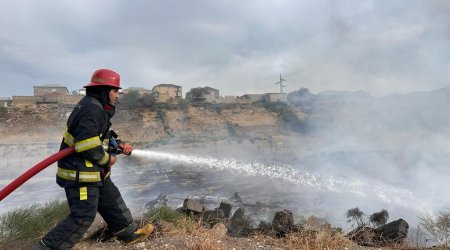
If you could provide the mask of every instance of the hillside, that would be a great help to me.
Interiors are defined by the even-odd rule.
[[[149,142],[162,139],[169,136],[184,139],[213,138],[219,139],[234,135],[254,137],[265,137],[278,134],[281,123],[279,115],[261,107],[248,105],[227,109],[223,109],[220,113],[214,110],[202,107],[190,107],[186,110],[176,110],[162,109],[154,110],[142,108],[128,110],[118,109],[113,119],[113,128],[124,138],[130,141]],[[0,119],[0,131],[1,143],[58,142],[64,130],[67,118],[70,113],[70,109],[60,109],[56,106],[41,105],[34,109],[9,109],[8,113]]]
[[[190,195],[204,199],[212,198],[216,200],[225,199],[235,192],[240,192],[250,205],[259,204],[258,217],[271,216],[275,210],[283,208],[294,211],[294,216],[304,218],[313,215],[339,226],[345,226],[344,214],[349,208],[358,207],[370,213],[384,209],[388,210],[392,219],[404,218],[413,227],[417,222],[417,216],[425,210],[432,211],[446,206],[450,201],[435,191],[450,188],[448,184],[447,156],[450,152],[450,121],[445,113],[446,108],[450,103],[450,87],[445,87],[439,90],[375,98],[363,92],[328,92],[313,94],[305,89],[289,94],[289,105],[266,105],[260,104],[228,106],[189,106],[185,108],[145,108],[127,109],[119,108],[113,120],[113,128],[126,140],[133,142],[136,148],[148,153],[152,151],[169,155],[160,158],[142,157],[124,158],[116,173],[120,176],[117,180],[136,208],[164,191],[173,198],[175,204]],[[30,143],[49,145],[45,152],[52,152],[60,142],[70,108],[60,108],[52,106],[40,106],[34,110],[11,110],[0,118],[0,141],[5,166],[19,171],[42,158],[42,152],[32,152],[38,146],[26,145]],[[9,147],[10,144],[23,144],[18,147]],[[417,201],[421,201],[421,208],[417,207]],[[45,180],[53,180],[52,174]],[[9,176],[5,175],[3,181],[8,180]]]

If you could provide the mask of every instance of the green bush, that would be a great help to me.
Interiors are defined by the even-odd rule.
[[[37,204],[32,205],[29,207],[15,209],[5,214],[0,215],[0,249],[30,249],[32,245],[33,245],[60,221],[64,219],[69,213],[69,209],[67,203],[64,201],[53,201],[43,205]]]
[[[181,99],[180,101],[179,99],[178,105],[179,109],[185,111],[187,111],[190,105],[190,100],[186,99]]]
[[[162,109],[158,109],[156,114],[156,118],[160,120],[160,121],[164,123],[165,121],[166,123],[166,111]]]
[[[285,103],[279,102],[272,103],[264,102],[263,101],[263,105],[266,109],[278,114],[280,118],[281,116],[282,121],[289,125],[293,130],[301,133],[305,133],[309,131],[308,125],[307,125],[306,121],[304,121],[300,120],[292,108]]]
[[[7,108],[5,107],[0,107],[0,117],[4,117],[7,113]]]
[[[119,104],[125,108],[133,108],[142,105],[142,101],[140,95],[137,91],[130,91],[121,98]]]
[[[380,212],[376,212],[372,214],[369,218],[370,222],[376,227],[378,227],[382,226],[386,224],[389,218],[389,214],[387,210],[386,209],[382,209]]]
[[[156,95],[152,94],[147,94],[143,96],[142,99],[143,106],[149,108],[153,108],[155,106],[156,102]]]
[[[172,208],[166,206],[162,206],[154,209],[149,210],[145,215],[145,217],[148,221],[152,222],[159,221],[166,221],[172,223],[176,225],[178,221],[185,219],[186,217],[182,214],[173,210]]]
[[[347,221],[348,223],[352,223],[352,222],[356,223],[356,226],[359,227],[365,226],[367,224],[366,219],[366,214],[357,207],[350,209],[346,212]]]

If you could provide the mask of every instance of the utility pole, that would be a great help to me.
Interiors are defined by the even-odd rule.
[[[283,88],[287,86],[282,83],[285,81],[287,81],[281,77],[281,73],[280,75],[280,80],[274,84],[279,84],[280,86],[280,93],[283,93]]]

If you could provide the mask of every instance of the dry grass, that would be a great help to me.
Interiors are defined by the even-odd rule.
[[[305,222],[303,230],[287,234],[285,238],[275,238],[263,235],[255,235],[255,240],[285,249],[319,250],[332,249],[350,249],[356,247],[356,244],[348,239],[343,234],[332,228],[328,223],[322,224],[313,217],[311,217]]]
[[[361,249],[337,230],[332,228],[329,224],[319,222],[313,217],[309,218],[303,225],[303,230],[293,233],[287,235],[283,238],[275,238],[268,235],[259,234],[245,238],[227,237],[227,229],[225,225],[221,223],[217,224],[211,229],[205,226],[202,221],[196,221],[191,218],[174,213],[165,208],[161,208],[150,215],[143,215],[140,224],[142,226],[146,223],[151,222],[157,225],[157,229],[150,237],[147,241],[138,244],[128,245],[122,243],[113,238],[104,242],[94,239],[89,240],[78,243],[74,249],[82,250],[127,249],[181,249],[198,250],[237,249],[297,249],[308,250],[341,249]],[[20,239],[22,243],[18,245],[14,245],[13,249],[29,249],[38,237],[34,233],[21,237],[14,233],[14,238],[5,238],[7,235],[5,230],[0,230],[3,233],[0,238],[0,242],[16,242]],[[15,214],[3,219],[1,225],[9,230],[13,229],[12,225],[18,225],[22,214],[16,211]],[[388,248],[382,249],[408,249],[403,245],[393,245]],[[60,206],[48,205],[45,211],[53,211],[53,209]],[[0,249],[8,249],[7,245],[0,244]],[[23,234],[26,230],[20,228],[15,231],[20,232]],[[30,210],[36,213],[37,209],[33,208]],[[41,213],[37,213],[39,218],[43,217]],[[48,230],[47,228],[43,230],[36,230],[39,232]],[[29,222],[29,213],[26,213]],[[33,222],[32,225],[39,223]]]
[[[178,221],[177,225],[172,228],[168,233],[172,235],[185,235],[185,242],[187,249],[192,250],[213,250],[220,249],[218,242],[217,236],[213,234],[212,230],[205,228],[202,221],[196,222],[190,219],[184,219],[186,220]]]
[[[149,221],[158,225],[159,230],[158,234],[166,236],[182,236],[186,248],[192,250],[211,250],[220,249],[217,242],[217,237],[213,233],[214,231],[207,229],[202,221],[196,221],[189,217],[184,216],[167,207],[160,207],[151,211],[145,216],[147,221]]]
[[[195,237],[189,237],[186,239],[186,243],[187,249],[192,250],[217,250],[221,249],[217,241],[211,238],[207,237],[202,237],[199,236]]]
[[[302,232],[289,234],[283,241],[285,246],[294,249],[300,249],[299,246],[303,249],[313,250],[318,249],[342,249],[346,247],[351,247],[356,245],[341,234],[333,232],[332,230],[325,229],[320,231],[304,231]]]
[[[342,249],[347,247],[351,247],[355,246],[355,243],[346,238],[343,234],[334,229],[327,223],[321,224],[315,217],[311,217],[304,223],[304,229],[300,232],[292,233],[288,235],[283,240],[284,246],[294,249],[299,249],[298,246],[301,246],[301,249],[315,250],[316,249]]]

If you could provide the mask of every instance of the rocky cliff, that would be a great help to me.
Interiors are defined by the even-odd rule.
[[[183,110],[177,109],[148,109],[144,108],[134,109],[118,109],[113,119],[113,127],[122,137],[134,142],[152,142],[167,138],[172,138],[187,141],[220,140],[231,137],[238,138],[259,139],[279,135],[283,122],[280,114],[258,105],[243,105],[219,110],[203,107],[190,106]],[[21,109],[9,109],[7,114],[0,118],[0,143],[54,143],[59,142],[64,131],[67,118],[71,111],[71,107],[59,107],[55,105],[40,105],[35,108]],[[305,113],[298,111],[299,117],[305,118]]]

